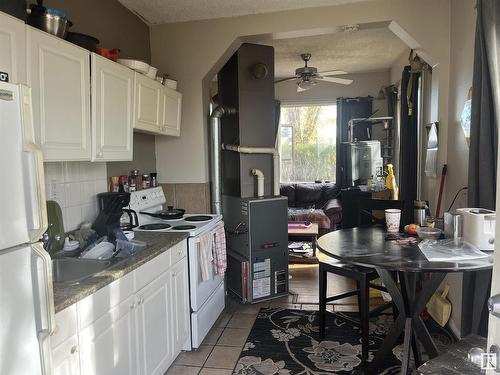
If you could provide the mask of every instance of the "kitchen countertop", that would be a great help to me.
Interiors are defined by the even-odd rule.
[[[120,278],[149,261],[188,237],[188,233],[163,233],[135,232],[135,239],[147,243],[147,247],[133,256],[124,259],[109,268],[94,275],[75,284],[53,283],[55,312],[57,313],[84,298],[94,293],[114,281]]]

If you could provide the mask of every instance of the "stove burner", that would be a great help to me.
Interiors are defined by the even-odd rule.
[[[147,224],[139,226],[139,229],[146,230],[158,230],[167,229],[171,227],[171,225],[164,223],[154,223],[150,224]]]
[[[197,227],[193,225],[177,225],[179,226],[175,226],[171,229],[174,230],[187,230],[194,229]]]
[[[193,216],[190,216],[185,218],[184,220],[188,222],[196,222],[209,221],[213,219],[213,217],[205,215],[197,215]]]

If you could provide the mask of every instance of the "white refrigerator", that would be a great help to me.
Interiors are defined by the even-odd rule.
[[[43,159],[41,151],[34,141],[34,134],[31,103],[31,92],[29,87],[0,82],[0,206],[2,213],[0,217],[0,375],[51,375],[50,336],[54,326],[54,312],[51,265],[50,257],[38,241],[47,228],[47,216],[45,202]]]

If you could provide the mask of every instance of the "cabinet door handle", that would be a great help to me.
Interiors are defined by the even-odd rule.
[[[75,344],[75,346],[72,346],[70,350],[71,355],[72,354],[75,354],[78,350],[78,348]]]
[[[177,277],[177,272],[173,272],[172,276],[173,274],[173,277]]]
[[[135,302],[130,305],[130,310],[133,310],[135,308],[136,304]]]
[[[103,155],[102,149],[101,152],[100,150],[97,154],[97,157],[101,158]]]

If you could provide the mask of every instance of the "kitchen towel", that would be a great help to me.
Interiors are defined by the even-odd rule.
[[[227,267],[226,248],[226,243],[225,230],[223,226],[221,226],[215,230],[215,244],[213,252],[214,252],[214,262],[215,270],[218,275],[224,275]]]
[[[200,236],[199,251],[199,257],[202,279],[204,281],[211,280],[212,276],[213,246],[214,241],[214,237],[212,232]]]

